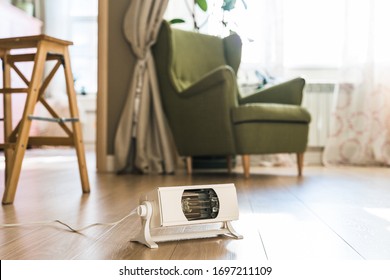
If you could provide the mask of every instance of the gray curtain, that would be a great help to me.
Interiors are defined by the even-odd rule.
[[[130,0],[130,4],[124,19],[124,33],[137,60],[133,76],[129,77],[130,87],[117,129],[115,137],[115,161],[117,173],[135,170],[145,173],[153,172],[162,173],[170,173],[174,172],[175,154],[171,136],[162,108],[154,62],[151,52],[151,47],[155,41],[169,0]]]

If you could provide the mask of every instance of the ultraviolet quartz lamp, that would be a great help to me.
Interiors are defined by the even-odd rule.
[[[159,187],[148,193],[141,196],[137,212],[141,219],[142,227],[137,236],[131,240],[141,243],[151,248],[158,248],[157,242],[173,241],[178,240],[213,237],[223,235],[238,239],[244,238],[235,231],[230,221],[238,220],[239,215],[236,191],[234,184],[216,184],[214,185],[177,186],[167,187]],[[169,228],[180,226],[187,226],[205,224],[211,223],[220,223],[222,226],[216,229],[211,229],[196,231],[189,231],[169,234]],[[161,229],[167,229],[162,232]]]

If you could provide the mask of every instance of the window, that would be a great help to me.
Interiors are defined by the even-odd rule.
[[[268,69],[269,65],[283,69],[284,73],[303,74],[309,73],[316,78],[333,79],[342,63],[342,59],[346,21],[346,0],[237,0],[234,9],[223,15],[221,10],[222,0],[208,0],[208,10],[206,14],[197,9],[196,13],[200,23],[204,22],[204,18],[208,19],[206,24],[201,28],[201,32],[222,36],[226,36],[230,29],[237,32],[243,40],[242,68],[246,66],[250,68],[263,67]],[[189,10],[182,0],[171,0],[167,12],[167,19],[177,17],[186,19],[186,25],[176,25],[180,28],[191,29],[191,18],[189,14]],[[221,23],[222,17],[230,24],[226,30]],[[277,76],[279,71],[275,71]],[[189,2],[193,0],[185,0]]]
[[[341,60],[343,39],[344,21],[343,19],[345,14],[343,1],[337,0],[297,0],[291,1],[285,0],[283,4],[283,18],[284,66],[287,68],[336,68],[340,66]]]
[[[71,0],[70,7],[70,28],[71,40],[74,44],[70,50],[70,52],[72,59],[72,68],[74,72],[75,86],[77,92],[82,94],[97,93],[97,26],[98,4],[98,0],[85,0],[81,1],[77,0]]]
[[[242,61],[243,65],[261,65],[265,67],[272,65],[284,68],[285,70],[294,69],[337,69],[341,63],[345,22],[345,1],[335,0],[282,0],[278,1],[266,0],[245,0],[246,8],[241,1],[236,1],[236,7],[228,13],[231,29],[238,32],[243,40],[243,50]]]

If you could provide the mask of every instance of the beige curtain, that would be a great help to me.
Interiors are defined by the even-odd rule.
[[[117,173],[135,170],[145,173],[153,172],[162,173],[172,173],[174,169],[175,157],[170,132],[162,108],[154,62],[151,52],[151,47],[155,41],[169,0],[130,0],[130,4],[124,19],[124,33],[137,60],[133,75],[131,79],[129,91],[117,129],[115,139],[115,161]]]

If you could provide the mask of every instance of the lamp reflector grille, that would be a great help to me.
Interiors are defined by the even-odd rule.
[[[210,188],[204,189],[196,189],[184,190],[181,201],[182,210],[187,220],[190,221],[208,219],[215,219],[218,215],[220,207],[219,206],[219,200],[217,194],[214,190]]]

